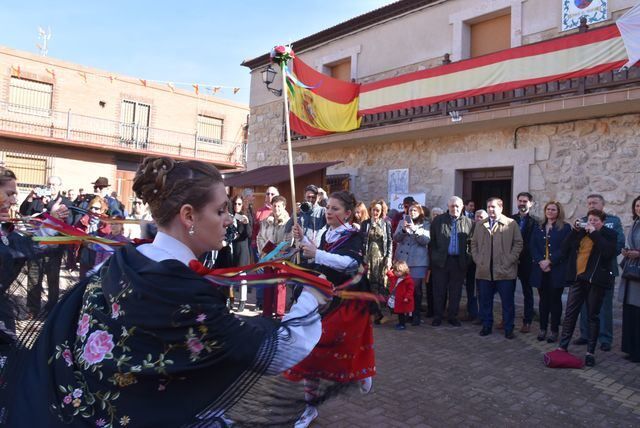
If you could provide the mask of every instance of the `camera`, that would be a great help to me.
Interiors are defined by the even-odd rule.
[[[588,222],[578,222],[578,227],[582,229],[586,228],[588,224]]]
[[[303,201],[300,205],[300,210],[301,212],[306,213],[311,212],[312,208],[313,208],[312,204],[307,201]]]
[[[47,187],[36,187],[35,189],[34,187],[34,192],[36,196],[36,197],[41,198],[46,197],[50,197],[51,195],[51,189]]]

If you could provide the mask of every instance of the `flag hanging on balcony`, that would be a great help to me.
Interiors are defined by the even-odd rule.
[[[304,63],[298,58],[293,58],[293,71],[285,70],[287,74],[287,88],[289,95],[291,129],[302,135],[309,136],[320,136],[338,132],[346,132],[359,128],[361,120],[358,116],[360,84],[341,81],[318,72]]]

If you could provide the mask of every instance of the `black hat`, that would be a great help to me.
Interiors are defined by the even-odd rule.
[[[105,177],[99,177],[96,181],[92,183],[94,186],[94,188],[101,188],[110,187],[110,185],[107,178]]]

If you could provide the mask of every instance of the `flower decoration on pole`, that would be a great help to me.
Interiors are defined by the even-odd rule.
[[[280,46],[276,46],[271,50],[270,55],[271,62],[275,63],[282,67],[284,65],[291,59],[295,58],[295,54],[290,46],[278,45]]]

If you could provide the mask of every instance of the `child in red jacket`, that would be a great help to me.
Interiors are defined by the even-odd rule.
[[[406,313],[411,313],[414,309],[414,282],[410,275],[410,271],[406,262],[402,261],[397,261],[392,265],[392,269],[387,272],[389,280],[389,287],[390,295],[388,303],[389,307],[398,315],[398,323],[395,328],[398,330],[405,330],[406,317]]]

